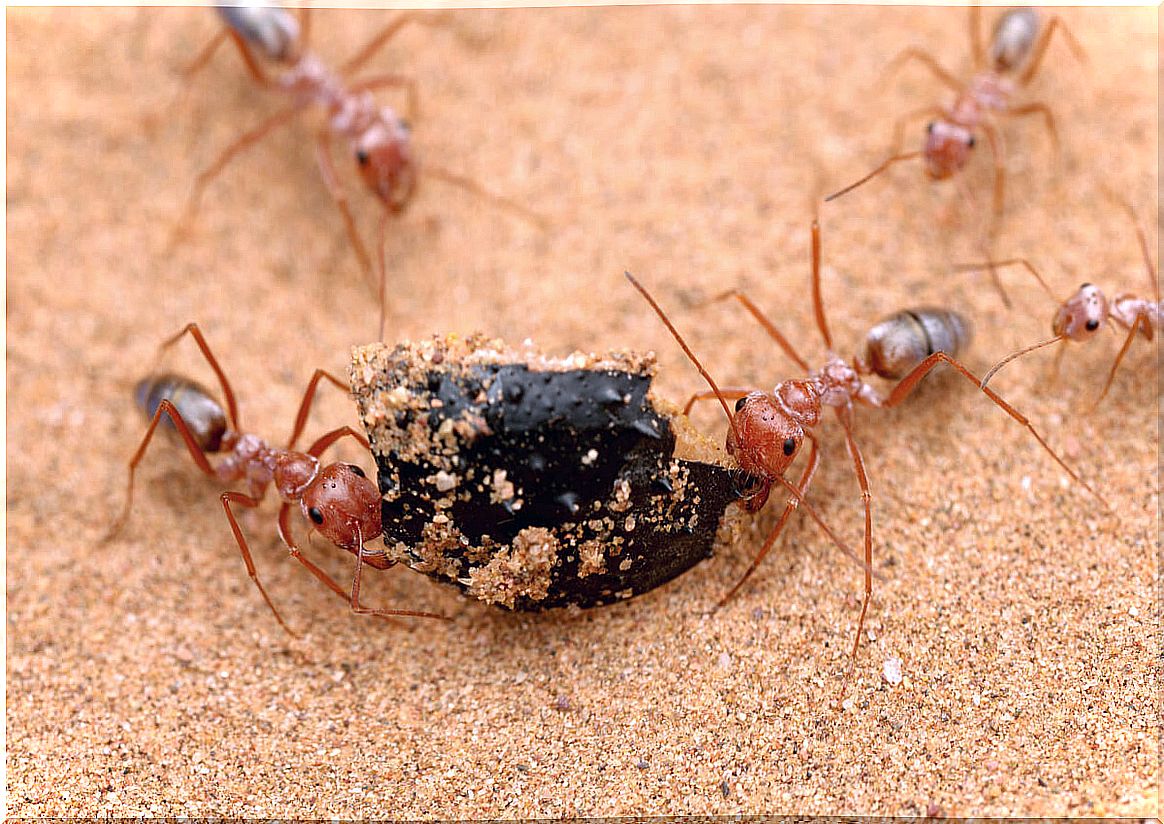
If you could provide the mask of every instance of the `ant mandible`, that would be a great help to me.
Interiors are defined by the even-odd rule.
[[[112,540],[128,520],[133,500],[135,473],[160,423],[166,421],[168,430],[177,432],[200,471],[226,485],[245,480],[248,492],[226,491],[219,497],[249,575],[281,626],[294,636],[259,579],[248,545],[231,505],[257,508],[272,482],[281,500],[278,522],[279,535],[292,556],[326,586],[350,604],[354,613],[383,617],[402,616],[447,619],[441,615],[426,612],[365,607],[358,601],[363,564],[382,570],[393,566],[382,550],[367,550],[365,542],[381,535],[381,502],[378,488],[357,465],[338,462],[324,466],[319,459],[323,452],[342,438],[351,436],[367,449],[368,440],[346,425],[322,435],[304,453],[293,448],[304,428],[320,381],[325,380],[346,391],[348,386],[325,370],[316,370],[302,399],[287,448],[281,449],[240,428],[234,391],[196,323],[191,323],[160,346],[163,351],[190,334],[218,378],[226,403],[226,411],[198,382],[174,373],[154,374],[137,383],[134,400],[151,421],[139,446],[129,462],[125,506],[105,536]],[[351,591],[346,591],[300,551],[291,529],[290,514],[295,504],[314,529],[337,546],[357,556]],[[206,456],[224,453],[224,459],[213,467]]]
[[[809,377],[782,381],[770,392],[740,388],[720,389],[649,292],[629,274],[625,274],[635,288],[643,295],[710,387],[710,392],[696,393],[687,404],[688,410],[695,400],[718,399],[730,423],[725,448],[738,462],[741,470],[760,480],[744,507],[750,512],[758,511],[767,500],[772,486],[780,483],[793,495],[745,573],[716,606],[724,606],[754,573],[779,536],[794,509],[802,505],[819,464],[819,446],[813,430],[820,424],[825,407],[831,407],[841,425],[861,492],[864,515],[864,597],[844,682],[853,669],[872,592],[872,495],[864,460],[853,434],[853,415],[856,404],[889,409],[902,403],[929,372],[943,362],[950,365],[1027,430],[1068,475],[1107,507],[1107,503],[1054,451],[1029,420],[981,382],[968,368],[944,351],[936,351],[921,360],[884,396],[862,378],[876,370],[862,358],[854,358],[851,364],[834,354],[832,337],[827,324],[820,287],[821,239],[819,223],[814,219],[811,232],[812,256],[812,292],[816,324],[829,354],[824,366],[814,371],[757,305],[740,292],[733,293],[782,349]],[[784,478],[806,439],[810,442],[807,463],[796,486]],[[728,406],[727,400],[736,400],[734,411]]]

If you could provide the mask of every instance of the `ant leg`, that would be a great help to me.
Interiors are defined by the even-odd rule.
[[[952,271],[977,271],[983,269],[993,269],[1016,265],[1022,265],[1035,278],[1055,303],[1062,303],[1052,291],[1045,280],[1031,263],[1025,258],[1013,258],[999,261],[988,260],[985,264],[959,264],[952,267]]]
[[[351,59],[340,67],[340,77],[346,77],[360,70],[361,66],[366,63],[409,23],[423,23],[427,26],[437,26],[446,20],[447,15],[430,15],[424,16],[406,11],[382,29]]]
[[[291,436],[286,449],[289,451],[293,450],[295,444],[304,427],[317,391],[318,384],[321,379],[325,379],[346,393],[350,393],[350,387],[344,382],[325,370],[316,369],[309,382],[297,414]]]
[[[121,512],[103,537],[105,541],[113,539],[120,531],[128,519],[131,509],[136,468],[143,458],[163,414],[167,415],[171,422],[182,438],[191,456],[200,470],[210,477],[216,477],[216,473],[177,409],[169,400],[163,399],[158,405],[139,447],[128,463],[128,475],[125,502]]]
[[[799,500],[790,496],[780,517],[769,533],[760,549],[743,575],[719,601],[715,608],[717,610],[725,606],[751,577],[769,552],[788,521],[794,510],[798,508]],[[808,464],[802,473],[798,485],[800,490],[806,495],[819,463],[819,451],[817,442],[814,438],[810,443]]]
[[[844,430],[848,449],[860,486],[865,518],[864,529],[864,594],[861,611],[850,657],[850,662],[841,689],[842,698],[849,679],[855,666],[860,639],[871,598],[872,584],[872,540],[871,495],[869,483],[862,456],[854,438],[852,429],[851,408],[834,408]]]
[[[330,134],[326,130],[321,132],[318,139],[316,155],[319,168],[325,184],[335,204],[340,211],[351,243],[356,253],[366,277],[371,284],[373,276],[372,264],[365,246],[361,238],[349,205],[347,195],[336,173],[331,154]]]
[[[704,391],[692,395],[683,408],[683,415],[688,416],[696,401],[713,400],[719,398],[714,391]],[[727,400],[737,400],[747,396],[752,390],[745,388],[738,388],[729,387],[720,389],[720,395]]]
[[[359,614],[371,614],[389,621],[393,616],[416,617],[429,617],[445,620],[451,620],[439,614],[415,611],[395,610],[367,610],[358,604],[358,587],[356,587],[356,598],[354,602],[351,594],[345,590],[325,571],[303,555],[292,534],[289,521],[291,505],[285,502],[280,508],[278,523],[280,538],[287,547],[291,556],[307,569],[314,577],[326,586],[345,602],[353,605],[353,610]],[[363,567],[362,536],[359,550],[357,554],[358,566]]]
[[[343,426],[325,434],[316,440],[307,450],[307,454],[317,458],[330,446],[345,436],[349,436],[355,439],[366,449],[370,450],[370,445],[367,439],[361,434],[348,426]]]
[[[768,334],[799,367],[806,372],[810,371],[809,365],[796,351],[789,341],[782,335],[774,324],[750,298],[738,289],[731,289],[712,298],[712,302],[716,302],[730,298],[735,298],[753,317],[765,330]]]
[[[1061,367],[1061,362],[1064,354],[1067,350],[1069,339],[1065,338],[1057,350],[1051,366],[1051,379],[1053,382],[1058,380]]]
[[[812,287],[814,312],[817,325],[827,350],[831,353],[833,349],[833,344],[824,311],[820,285],[821,253],[821,233],[818,219],[814,219],[811,227]]]
[[[986,53],[981,32],[981,20],[980,7],[976,1],[969,4],[969,19],[968,23],[971,53],[975,69],[979,71],[985,67],[986,61]]]
[[[996,219],[1003,213],[1004,203],[1005,170],[1004,153],[1001,135],[989,124],[984,122],[981,126],[983,132],[986,136],[991,150],[995,171],[995,178],[993,194],[993,213]]]
[[[1077,60],[1083,63],[1087,63],[1087,57],[1077,39],[1073,36],[1059,17],[1055,16],[1051,18],[1043,34],[1036,45],[1030,61],[1018,79],[1019,85],[1027,85],[1036,76],[1052,36],[1056,30],[1060,30],[1069,47]]]
[[[1113,363],[1106,382],[1099,396],[1087,411],[1093,411],[1105,397],[1112,385],[1115,376],[1121,362],[1131,345],[1138,330],[1150,336],[1151,330],[1148,316],[1143,312],[1139,312],[1136,316],[1134,321],[1130,328],[1127,336]]]
[[[231,427],[237,432],[240,431],[237,406],[235,395],[229,381],[210,348],[197,323],[190,322],[181,331],[164,341],[159,347],[159,353],[163,352],[173,346],[183,337],[188,334],[193,337],[202,354],[217,376],[227,404]]]
[[[248,71],[251,76],[260,87],[268,88],[274,85],[271,79],[257,62],[243,37],[233,29],[228,29],[227,34],[233,40]]]
[[[916,60],[929,69],[936,78],[955,92],[961,91],[962,85],[955,77],[945,70],[931,54],[917,47],[909,47],[900,52],[882,71],[882,83],[886,82],[893,74],[911,60]]]
[[[182,74],[187,83],[206,67],[217,51],[226,40],[228,36],[228,29],[223,28],[203,48],[189,64],[182,69]]]
[[[428,618],[451,621],[450,617],[435,613],[405,610],[379,609],[364,607],[359,601],[361,575],[364,564],[365,547],[362,535],[357,526],[357,536],[358,548],[356,552],[356,566],[354,574],[350,599],[351,608],[354,613],[364,615],[370,615],[383,618],[390,618],[394,616]]]
[[[1128,215],[1135,229],[1142,254],[1146,272],[1150,281],[1150,286],[1157,302],[1161,300],[1159,284],[1157,280],[1157,275],[1145,233],[1130,202],[1124,197],[1106,186],[1103,186],[1105,193],[1111,199],[1116,201]]]
[[[408,103],[408,110],[406,118],[409,124],[416,124],[420,116],[419,94],[415,79],[409,76],[393,74],[386,74],[372,76],[352,84],[349,88],[352,93],[373,90],[386,87],[403,87],[406,91]]]
[[[1028,419],[1011,406],[989,387],[983,386],[980,380],[957,360],[942,352],[936,352],[926,358],[898,383],[880,405],[886,408],[897,406],[909,395],[919,382],[929,371],[942,362],[946,362],[977,387],[998,406],[1020,424],[1025,427],[1044,449],[1074,481],[1085,489],[1103,504],[1105,508],[1111,510],[1110,504],[1078,475],[1052,448]]]
[[[284,630],[294,637],[298,637],[286,623],[268,595],[259,578],[244,535],[231,508],[232,502],[248,508],[259,507],[261,500],[241,493],[228,491],[221,494],[221,502],[241,553],[250,578],[256,585],[266,603]]]
[[[904,128],[906,123],[922,115],[928,115],[942,117],[946,114],[941,107],[934,105],[928,105],[909,111],[895,119],[890,156],[900,155],[904,140]]]
[[[197,213],[202,196],[206,187],[238,154],[258,143],[272,131],[288,122],[300,110],[297,104],[283,108],[243,135],[225,149],[213,163],[198,175],[180,220],[173,231],[170,241],[171,248],[182,238],[189,224]]]
[[[1031,114],[1041,114],[1052,144],[1055,165],[1058,165],[1061,154],[1061,148],[1053,113],[1047,104],[1039,102],[1035,102],[1024,105],[1002,110],[999,114],[1006,117],[1017,116],[1023,116]]]
[[[312,10],[309,6],[304,6],[300,11],[299,21],[300,29],[297,54],[301,55],[307,51],[309,47],[311,30]]]
[[[532,224],[544,232],[550,228],[549,222],[545,217],[515,201],[490,191],[468,176],[458,174],[444,168],[429,164],[424,167],[423,174],[428,177],[443,181],[469,192],[477,197],[490,203],[494,206],[503,209]]]

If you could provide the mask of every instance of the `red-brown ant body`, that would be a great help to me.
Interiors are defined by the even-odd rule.
[[[303,398],[287,449],[272,446],[258,436],[241,431],[234,392],[197,325],[192,323],[161,345],[166,350],[189,333],[218,378],[228,407],[225,411],[206,389],[190,378],[170,373],[153,375],[137,383],[134,398],[151,423],[129,463],[125,505],[106,536],[114,537],[127,521],[132,503],[135,472],[159,424],[165,421],[171,431],[177,431],[198,468],[224,485],[245,481],[247,492],[228,491],[221,494],[221,502],[251,579],[283,628],[291,632],[260,581],[245,538],[231,506],[258,507],[272,483],[281,500],[278,522],[279,535],[292,556],[330,589],[350,603],[353,612],[381,616],[445,617],[417,611],[371,609],[359,603],[361,569],[364,563],[381,570],[393,565],[382,550],[365,548],[365,543],[381,534],[381,503],[378,488],[357,465],[338,462],[322,466],[320,454],[347,435],[368,446],[366,438],[346,425],[321,436],[304,453],[293,448],[304,428],[320,379],[347,390],[346,384],[323,370],[316,371]],[[358,558],[351,591],[346,591],[325,572],[302,554],[291,531],[290,512],[296,505],[315,531]],[[209,453],[226,456],[213,467],[208,460]]]
[[[852,648],[849,672],[854,663],[872,591],[872,494],[863,459],[853,434],[853,415],[856,404],[889,409],[904,401],[928,372],[940,364],[948,363],[1027,430],[1067,473],[1106,506],[1106,501],[1077,475],[1051,447],[1025,417],[979,381],[966,367],[945,351],[934,351],[907,371],[885,396],[864,380],[864,376],[878,372],[868,358],[854,358],[851,363],[834,354],[820,291],[821,244],[819,224],[812,222],[812,290],[816,322],[829,354],[824,366],[813,371],[787,339],[750,299],[738,292],[727,293],[737,298],[792,360],[808,373],[808,377],[782,381],[770,392],[740,388],[719,388],[653,298],[628,272],[627,277],[648,302],[712,389],[693,396],[686,408],[701,399],[718,399],[730,423],[725,449],[738,461],[741,469],[760,480],[744,508],[755,513],[766,503],[772,486],[778,483],[794,493],[746,572],[718,604],[724,606],[755,571],[774,544],[794,509],[802,505],[819,463],[819,446],[813,431],[820,424],[826,408],[831,408],[842,426],[861,492],[864,511],[864,597]],[[807,438],[809,445],[807,464],[796,485],[784,478]],[[884,374],[898,371],[906,361],[896,357]],[[736,399],[734,411],[726,403]]]
[[[982,131],[991,148],[995,171],[993,205],[995,216],[1003,211],[1005,173],[1001,138],[991,122],[992,118],[1038,114],[1042,116],[1057,153],[1058,138],[1053,115],[1046,103],[1033,102],[1018,106],[1011,105],[1010,99],[1018,87],[1026,86],[1036,75],[1053,32],[1059,28],[1078,59],[1084,59],[1082,49],[1058,17],[1052,17],[1040,34],[1039,17],[1034,9],[1020,8],[1007,11],[997,22],[987,52],[982,49],[978,5],[970,6],[971,49],[977,72],[964,84],[943,68],[934,56],[918,48],[907,48],[889,64],[889,70],[896,69],[911,59],[920,62],[956,94],[954,101],[946,107],[928,106],[900,118],[895,125],[893,150],[889,158],[863,178],[824,199],[830,201],[856,188],[898,162],[921,156],[927,176],[935,180],[951,179],[965,167],[976,144],[976,133]],[[904,121],[921,113],[937,117],[928,124],[925,142],[921,150],[905,153],[900,152]]]

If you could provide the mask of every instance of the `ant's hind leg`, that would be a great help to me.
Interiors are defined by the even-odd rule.
[[[240,137],[223,151],[213,163],[198,175],[181,217],[172,233],[169,244],[172,249],[185,235],[190,224],[197,214],[205,189],[222,170],[239,154],[261,141],[272,131],[290,121],[299,111],[298,104],[283,108]]]
[[[378,292],[379,286],[374,280],[372,263],[357,227],[350,206],[347,194],[337,175],[332,157],[330,136],[327,131],[321,131],[317,143],[317,162],[326,187],[341,215],[350,241],[370,285]]]
[[[128,475],[125,502],[121,512],[104,536],[102,540],[110,540],[118,534],[128,519],[131,509],[136,468],[140,463],[163,416],[168,416],[184,442],[192,458],[203,473],[214,478],[216,473],[177,409],[169,400],[163,399],[158,406],[139,446],[128,464]]]
[[[181,338],[188,334],[194,339],[202,354],[217,376],[227,404],[230,423],[236,432],[240,430],[238,418],[237,404],[234,393],[229,381],[210,348],[197,323],[191,321],[181,331],[164,341],[159,348],[159,352],[164,351],[175,345]]]

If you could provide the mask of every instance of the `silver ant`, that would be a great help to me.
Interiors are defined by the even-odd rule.
[[[1033,276],[1047,293],[1059,306],[1052,320],[1052,337],[1021,349],[1005,357],[991,368],[983,378],[984,386],[1001,369],[1010,362],[1032,351],[1057,343],[1064,344],[1058,349],[1053,368],[1057,374],[1060,360],[1068,342],[1083,343],[1095,339],[1104,327],[1113,331],[1126,330],[1126,337],[1113,362],[1104,385],[1092,407],[1097,406],[1109,392],[1118,369],[1138,333],[1147,341],[1152,341],[1160,326],[1164,311],[1156,270],[1145,234],[1130,204],[1121,199],[1120,203],[1127,212],[1136,232],[1153,298],[1144,298],[1129,292],[1122,292],[1109,299],[1100,288],[1090,283],[1083,283],[1075,293],[1066,300],[1060,300],[1031,262],[1023,257],[985,263],[990,267],[1022,266]],[[983,268],[981,264],[955,266],[959,271]]]
[[[802,506],[819,464],[819,446],[813,431],[821,422],[825,408],[831,408],[842,427],[860,489],[864,513],[864,597],[844,682],[853,669],[872,592],[872,495],[864,460],[852,432],[856,405],[890,409],[902,403],[931,370],[945,362],[982,391],[992,401],[1026,429],[1067,474],[1107,507],[1107,502],[1056,453],[1029,420],[978,379],[969,369],[945,351],[933,351],[906,372],[885,396],[863,379],[877,371],[870,359],[857,357],[850,363],[835,354],[820,290],[821,236],[818,221],[812,223],[812,293],[816,324],[829,354],[823,367],[814,371],[757,305],[737,290],[727,294],[736,297],[776,343],[809,376],[779,382],[771,392],[737,387],[720,388],[696,357],[665,313],[645,288],[627,272],[626,277],[644,297],[711,388],[695,394],[687,404],[688,410],[695,401],[717,399],[730,422],[725,448],[737,461],[741,470],[760,480],[745,504],[746,511],[757,512],[767,500],[772,486],[778,483],[793,493],[780,517],[768,535],[747,571],[719,602],[718,608],[728,603],[759,566],[776,541],[795,508]],[[784,478],[807,439],[809,443],[807,463],[796,485]],[[885,367],[886,374],[901,370],[909,355],[893,357]],[[727,400],[736,400],[734,411],[728,406]],[[951,328],[951,343],[958,341]]]
[[[346,425],[322,435],[305,452],[293,449],[305,425],[321,379],[347,391],[347,385],[325,370],[316,370],[302,399],[287,448],[277,448],[240,428],[234,391],[196,323],[191,323],[161,345],[163,352],[189,334],[218,378],[226,403],[226,411],[205,387],[186,377],[171,373],[154,374],[137,383],[134,394],[138,406],[151,421],[138,448],[129,461],[125,504],[105,537],[112,540],[129,519],[133,497],[135,473],[159,425],[180,437],[200,471],[224,485],[245,481],[247,492],[225,491],[219,497],[249,575],[282,628],[294,636],[259,579],[250,550],[231,505],[256,509],[273,483],[281,502],[277,523],[279,536],[291,555],[327,587],[349,603],[353,612],[384,618],[399,616],[447,619],[441,615],[425,612],[364,607],[359,599],[362,566],[366,564],[380,570],[392,567],[383,550],[367,549],[365,542],[381,535],[381,500],[378,488],[358,465],[339,462],[322,465],[320,455],[343,437],[351,437],[367,448],[367,438]],[[301,552],[291,529],[291,508],[297,507],[312,529],[357,558],[351,589],[346,590]],[[222,454],[224,458],[212,467],[207,455]]]
[[[913,60],[919,62],[957,95],[948,106],[929,105],[898,118],[894,129],[893,150],[886,160],[866,176],[825,198],[827,203],[860,186],[897,163],[921,157],[926,175],[935,181],[953,178],[965,167],[976,144],[976,133],[980,131],[985,135],[991,149],[995,172],[993,206],[996,217],[1003,212],[1005,172],[1001,137],[991,122],[992,118],[1037,114],[1042,116],[1057,156],[1058,137],[1053,114],[1044,102],[1032,102],[1018,106],[1011,105],[1010,99],[1017,89],[1028,85],[1037,74],[1053,32],[1059,30],[1078,60],[1086,60],[1082,48],[1058,17],[1051,17],[1043,29],[1036,11],[1030,8],[1012,9],[1003,14],[996,23],[988,49],[983,50],[979,7],[971,4],[969,26],[975,73],[965,84],[944,69],[933,55],[917,47],[906,48],[886,67],[888,73]],[[925,142],[920,150],[902,153],[903,126],[906,121],[922,114],[935,116],[927,125]]]
[[[301,25],[288,10],[275,6],[217,8],[225,27],[198,55],[186,72],[188,78],[204,67],[224,40],[233,40],[250,75],[260,86],[289,96],[292,101],[235,140],[197,178],[174,238],[179,236],[194,216],[206,187],[237,155],[256,144],[310,105],[319,105],[327,114],[326,125],[316,137],[316,159],[325,184],[342,217],[348,237],[366,275],[378,291],[381,304],[380,329],[383,333],[386,298],[386,270],[382,256],[389,217],[402,213],[415,194],[422,172],[412,147],[410,124],[419,112],[414,80],[398,74],[379,74],[355,82],[350,79],[394,36],[409,23],[439,25],[442,18],[407,12],[399,15],[335,72],[309,49],[310,9],[301,10]],[[372,262],[358,229],[346,193],[332,159],[332,137],[345,140],[360,176],[383,208],[377,238],[379,278],[377,285]],[[451,183],[542,227],[545,220],[519,204],[488,191],[471,179],[427,162],[423,166],[423,176]],[[378,104],[370,92],[384,87],[404,87],[408,95],[409,119],[402,118],[391,107]],[[273,76],[262,64],[280,73]]]

